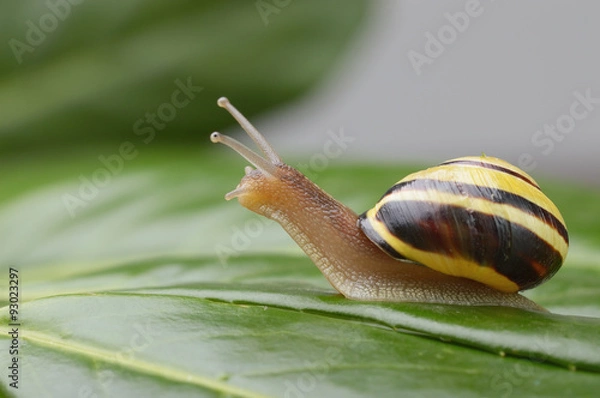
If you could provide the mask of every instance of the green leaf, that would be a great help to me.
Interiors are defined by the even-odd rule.
[[[542,186],[563,212],[572,238],[572,249],[564,267],[551,281],[526,294],[553,312],[545,314],[507,308],[353,302],[340,297],[279,226],[242,209],[235,201],[225,202],[222,196],[238,183],[244,164],[225,151],[147,147],[102,180],[104,165],[95,150],[22,162],[4,162],[0,199],[0,231],[2,271],[0,345],[4,366],[8,366],[11,328],[8,324],[8,266],[18,269],[21,297],[19,312],[20,396],[260,396],[397,396],[398,392],[422,396],[589,396],[600,387],[600,292],[596,285],[600,277],[599,192],[541,181]],[[416,168],[361,166],[331,166],[316,177],[320,186],[358,211],[368,208],[389,185]],[[6,393],[15,393],[5,375],[1,382]],[[113,147],[97,150],[110,158]],[[347,185],[347,175],[353,175],[353,184]],[[81,202],[68,202],[69,195]]]
[[[204,138],[190,131],[211,131],[234,123],[225,112],[214,112],[214,102],[221,96],[228,96],[249,116],[296,97],[307,90],[331,71],[365,17],[366,4],[365,0],[350,0],[279,2],[266,13],[260,11],[257,2],[174,0],[100,1],[41,0],[32,2],[0,2],[0,31],[5,39],[0,64],[0,107],[3,113],[0,123],[0,150],[6,157],[19,150],[44,150],[109,142],[118,145],[126,139],[142,146],[152,143],[193,142],[197,145],[206,144]]]

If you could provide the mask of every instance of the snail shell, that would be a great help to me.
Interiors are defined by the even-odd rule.
[[[373,208],[359,216],[359,225],[368,238],[392,257],[416,262],[443,273],[475,280],[504,292],[514,292],[535,287],[554,275],[564,262],[568,248],[568,233],[559,210],[529,175],[507,162],[493,157],[481,156],[453,159],[431,168],[408,175],[390,188]]]

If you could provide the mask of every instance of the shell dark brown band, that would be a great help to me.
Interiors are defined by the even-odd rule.
[[[534,232],[510,221],[497,216],[469,210],[462,207],[431,202],[402,200],[386,202],[377,212],[376,219],[385,225],[389,232],[404,243],[418,250],[471,260],[483,266],[491,267],[517,284],[522,290],[534,287],[553,275],[563,262],[562,255],[553,247]],[[394,249],[382,247],[392,255]],[[380,246],[384,244],[375,242]]]
[[[528,183],[539,190],[540,188],[535,182],[526,176],[515,171],[492,163],[488,163],[483,161],[461,160],[455,160],[442,163],[439,165],[441,166],[454,164],[455,165],[459,164],[476,166],[495,170],[511,175],[520,179]]]
[[[508,191],[470,184],[456,182],[442,181],[431,179],[421,179],[405,181],[396,184],[385,193],[384,197],[402,189],[406,189],[424,191],[435,191],[445,193],[466,195],[470,197],[483,199],[491,202],[504,204],[515,208],[537,218],[557,231],[557,232],[568,244],[568,233],[565,226],[555,215],[534,203],[523,197]]]

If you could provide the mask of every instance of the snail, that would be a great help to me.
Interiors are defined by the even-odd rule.
[[[411,174],[393,185],[373,208],[359,215],[326,193],[297,170],[284,163],[264,137],[226,98],[222,97],[217,102],[233,116],[262,152],[261,156],[233,138],[214,132],[210,141],[230,147],[255,167],[245,167],[245,175],[235,189],[224,196],[227,201],[236,197],[241,205],[254,212],[278,222],[315,264],[333,287],[346,298],[365,301],[418,302],[469,305],[507,306],[540,311],[546,310],[518,292],[536,286],[552,277],[562,265],[568,251],[568,234],[561,213],[529,175],[506,161],[484,155],[453,159],[431,168]]]

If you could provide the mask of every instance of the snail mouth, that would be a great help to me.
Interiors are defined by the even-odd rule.
[[[230,200],[243,195],[247,192],[246,191],[243,187],[238,186],[233,190],[229,192],[225,195],[225,199],[229,201]]]
[[[256,178],[256,173],[257,173],[256,169],[255,169],[250,166],[246,166],[244,169],[245,175],[235,189],[229,192],[225,195],[225,199],[229,201],[230,200],[236,198],[242,197],[249,192],[248,183],[250,179]]]

